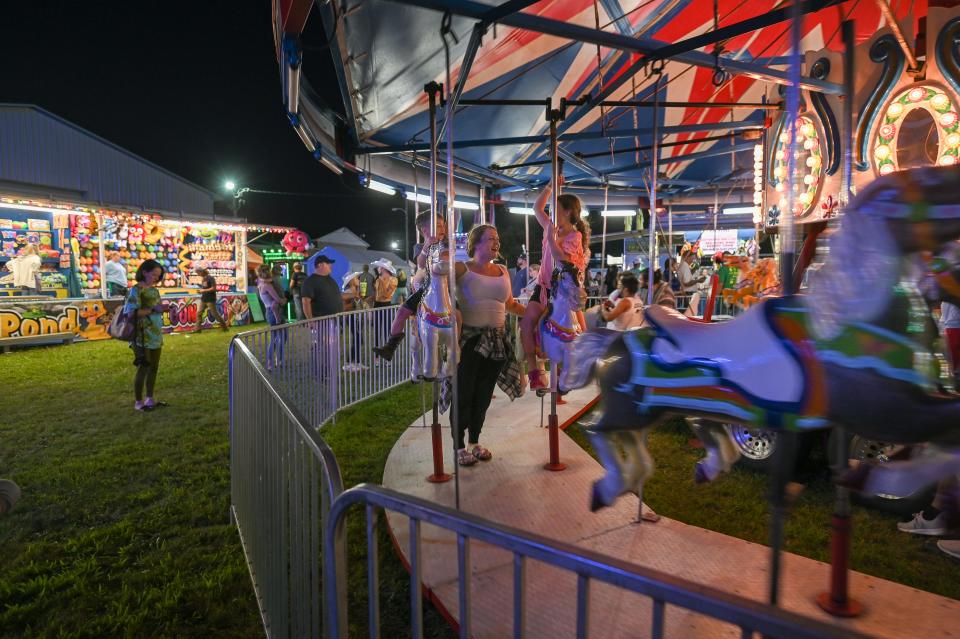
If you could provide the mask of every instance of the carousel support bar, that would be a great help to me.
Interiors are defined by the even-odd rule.
[[[602,180],[602,176],[598,170],[590,165],[579,156],[563,149],[558,148],[557,152],[560,157],[569,162],[585,173],[596,179]]]
[[[424,90],[428,94],[430,127],[430,176],[431,210],[434,214],[431,216],[430,225],[431,235],[435,237],[437,232],[436,223],[436,214],[439,200],[437,190],[437,129],[436,122],[437,100],[441,87],[434,81],[425,86]],[[442,433],[439,418],[439,382],[435,380],[432,384],[433,389],[431,434],[432,446],[433,473],[427,477],[428,481],[434,483],[442,483],[450,480],[452,476],[444,472],[443,459]]]
[[[753,130],[764,130],[764,121],[756,119],[748,119],[743,121],[693,124],[663,127],[661,133],[665,135],[718,131],[728,131],[735,132]],[[454,149],[519,145],[544,143],[549,141],[549,135],[531,135],[454,141]],[[633,138],[642,135],[649,135],[652,131],[648,128],[598,131],[588,131],[562,135],[562,141],[604,139]],[[410,143],[410,144],[375,146],[360,146],[356,152],[361,155],[379,155],[423,151],[429,151],[429,143]]]
[[[701,102],[679,101],[655,101],[613,100],[605,100],[599,105],[610,107],[649,108],[720,108],[777,111],[782,110],[783,106],[778,103],[754,102]]]
[[[519,12],[506,15],[499,22],[507,26],[628,52],[652,55],[668,44],[648,37],[628,36],[551,19],[528,13]],[[481,20],[491,10],[490,6],[473,0],[393,0],[406,4]],[[785,85],[789,83],[789,77],[787,73],[749,62],[734,60],[724,60],[724,67],[729,73],[745,75],[760,80]],[[671,57],[678,62],[713,69],[715,65],[714,55],[705,52],[691,51]],[[843,90],[840,85],[811,78],[803,78],[801,84],[802,88],[839,96]]]
[[[849,489],[836,484],[835,511],[831,519],[831,573],[830,590],[817,596],[817,604],[828,613],[843,617],[859,616],[863,610],[862,605],[850,597],[848,591],[848,580],[852,522]],[[841,192],[841,201],[844,206],[849,202],[851,182],[853,133],[853,106],[851,100],[845,100],[842,113],[844,142],[843,177]],[[853,21],[847,20],[842,23],[842,37],[845,51],[844,62],[844,83],[848,87],[849,95],[853,95],[855,66],[854,56],[855,38]],[[847,470],[849,455],[849,441],[844,428],[836,427],[833,432],[832,471],[835,479]]]
[[[456,86],[451,99],[451,111],[457,108],[477,53],[482,43],[482,38],[485,33],[486,28],[482,22],[474,26],[461,66]],[[447,121],[445,118],[440,126],[437,139],[441,139],[446,131]]]
[[[894,36],[902,50],[908,62],[908,73],[917,74],[921,69],[921,65],[917,59],[912,49],[908,43],[887,1],[888,0],[876,0],[888,26],[891,30]]]
[[[566,468],[565,464],[561,463],[559,457],[559,424],[557,412],[558,386],[558,370],[559,362],[550,362],[550,412],[548,417],[549,461],[543,468],[552,471],[561,471]],[[551,173],[551,183],[553,187],[551,198],[551,215],[553,226],[556,229],[558,200],[560,185],[560,176],[557,140],[557,123],[562,117],[561,111],[551,109],[548,113],[550,141]]]

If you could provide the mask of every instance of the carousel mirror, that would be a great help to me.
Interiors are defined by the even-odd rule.
[[[937,164],[939,144],[940,142],[937,124],[930,112],[923,108],[914,108],[904,117],[900,127],[896,148],[897,163],[900,170],[928,166],[933,166]]]

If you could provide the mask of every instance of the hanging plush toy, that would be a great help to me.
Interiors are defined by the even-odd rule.
[[[305,253],[309,246],[309,238],[306,233],[298,230],[294,230],[288,232],[284,237],[281,243],[288,255],[296,253]]]

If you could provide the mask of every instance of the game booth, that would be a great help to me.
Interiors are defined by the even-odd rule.
[[[62,334],[78,340],[107,339],[110,320],[123,303],[121,295],[110,296],[104,275],[106,263],[115,251],[127,274],[127,287],[133,286],[136,269],[146,259],[156,259],[165,270],[159,289],[170,310],[163,317],[166,332],[188,332],[198,327],[197,312],[201,279],[196,270],[204,267],[217,281],[218,309],[229,325],[246,325],[261,318],[258,302],[247,294],[247,234],[292,233],[295,229],[196,219],[172,215],[0,195],[0,339]],[[41,262],[38,292],[14,285],[10,262],[23,254],[28,245],[36,245]],[[198,325],[204,329],[215,324],[204,313]]]

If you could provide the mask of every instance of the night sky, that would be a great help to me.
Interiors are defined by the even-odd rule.
[[[311,157],[288,123],[284,113],[271,30],[270,2],[263,0],[236,0],[93,2],[31,0],[4,4],[0,34],[1,102],[36,104],[204,187],[221,193],[224,180],[231,177],[240,185],[267,190],[319,194],[316,198],[249,194],[241,214],[251,221],[297,226],[316,236],[348,224],[376,249],[387,249],[391,241],[403,241],[403,218],[390,210],[401,201],[359,187],[334,175]],[[315,88],[331,107],[343,111],[328,52],[306,52],[304,69]]]

